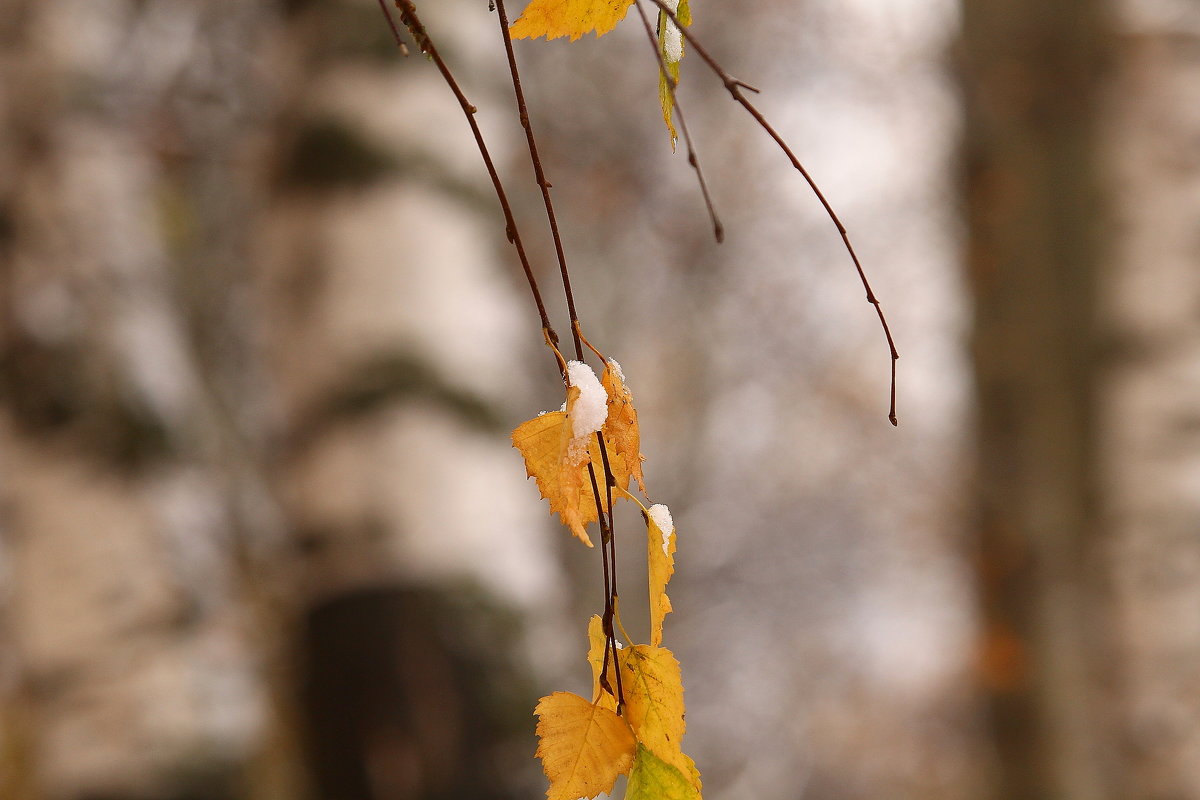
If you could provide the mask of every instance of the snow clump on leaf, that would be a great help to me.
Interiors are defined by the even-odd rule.
[[[668,549],[670,541],[671,534],[674,530],[674,526],[671,514],[667,506],[662,504],[656,504],[647,509],[648,515],[661,532],[662,540],[662,547],[664,555],[669,555]]]
[[[681,31],[669,18],[666,22],[662,46],[666,61],[673,64],[681,61],[683,57],[683,44]],[[679,8],[679,0],[663,0],[673,13],[678,14]]]
[[[571,435],[575,440],[600,430],[608,416],[607,394],[591,367],[579,361],[568,361],[568,379],[569,385],[578,389],[580,393],[570,409],[572,424]]]

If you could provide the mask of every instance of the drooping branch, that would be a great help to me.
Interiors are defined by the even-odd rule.
[[[687,27],[683,26],[673,10],[662,0],[651,0],[679,28],[682,34],[700,57],[721,81],[734,100],[739,103],[776,143],[788,158],[792,165],[802,176],[823,207],[827,215],[839,232],[845,248],[850,256],[866,294],[866,299],[875,309],[888,344],[890,360],[889,420],[893,426],[899,424],[896,409],[896,362],[900,358],[890,328],[880,303],[875,295],[859,258],[850,241],[847,230],[814,179],[800,161],[791,148],[760,111],[745,95],[745,91],[758,93],[758,89],[730,75],[697,40]]]
[[[555,250],[571,325],[573,343],[577,360],[584,361],[579,319],[575,303],[564,249],[550,193],[551,184],[545,174],[528,110],[513,47],[504,0],[494,0],[521,126],[525,132],[528,150],[536,181],[540,190]],[[598,431],[596,437],[602,460],[605,496],[601,494],[595,466],[590,460],[587,466],[589,478],[596,505],[598,523],[601,529],[602,566],[604,593],[604,609],[603,618],[607,637],[605,663],[609,652],[616,653],[616,642],[612,622],[616,607],[617,589],[616,563],[616,543],[613,524],[611,488],[615,483],[603,437]],[[616,696],[619,708],[625,702],[619,668],[616,672]],[[604,502],[603,497],[607,497],[607,511]]]
[[[577,331],[578,318],[563,246],[550,193],[551,184],[546,177],[539,154],[515,58],[504,0],[495,0],[495,6],[500,26],[520,121],[525,134],[536,181],[541,192],[563,285],[565,298],[572,327],[572,336],[577,360],[583,361],[583,353],[579,335]]]
[[[477,110],[468,100],[419,19],[415,6],[410,0],[393,0],[400,14],[401,22],[408,30],[420,51],[432,60],[459,103],[469,125],[501,206],[506,226],[506,237],[516,250],[537,309],[543,331],[549,341],[557,343],[558,337],[551,324],[506,193],[475,117]],[[384,0],[378,2],[402,52],[407,51],[398,29]]]

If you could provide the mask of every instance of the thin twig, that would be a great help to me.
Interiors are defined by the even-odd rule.
[[[525,98],[515,57],[504,0],[494,0],[504,45],[521,126],[524,130],[536,181],[540,189],[556,253],[572,330],[572,337],[577,360],[584,361],[578,314],[574,300],[568,267],[550,192],[551,184],[547,178],[541,161]],[[625,703],[619,665],[616,661],[616,642],[612,627],[612,617],[615,611],[616,583],[616,554],[611,499],[611,487],[615,481],[609,462],[606,445],[601,434],[597,432],[596,436],[603,466],[605,488],[609,502],[607,512],[600,493],[594,464],[589,460],[588,473],[595,500],[602,541],[602,564],[605,598],[603,619],[607,638],[605,664],[610,646],[616,665],[616,696],[619,709]]]
[[[744,94],[743,89],[757,93],[758,89],[731,76],[679,21],[674,11],[662,0],[650,0],[676,24],[682,34],[720,80],[736,102],[743,107],[778,145],[788,158],[793,166],[803,177],[824,208],[829,218],[835,225],[852,260],[866,294],[866,300],[874,306],[888,344],[891,359],[890,400],[888,419],[894,426],[898,424],[896,409],[896,362],[899,356],[890,328],[880,304],[871,287],[863,267],[849,239],[847,230],[815,181],[786,142]]]
[[[407,45],[403,40],[396,24],[388,8],[385,0],[378,0],[381,9],[389,26],[398,48],[403,56],[407,57],[409,53]]]
[[[537,183],[540,188],[555,249],[572,329],[572,335],[577,359],[583,361],[582,346],[576,329],[578,318],[563,246],[549,191],[551,183],[547,180],[537,147],[516,63],[504,0],[494,0],[503,39],[521,125],[526,135],[528,148]]]
[[[661,75],[669,94],[681,132],[688,150],[688,162],[694,169],[708,214],[713,226],[714,237],[719,244],[724,241],[724,228],[717,214],[688,128],[683,110],[676,93],[677,81],[669,72],[658,42],[647,15],[640,0],[634,0],[652,48],[658,63]]]
[[[475,119],[476,107],[469,102],[420,21],[415,8],[411,0],[394,0],[402,22],[409,31],[421,52],[432,60],[459,103],[468,122],[502,208],[506,226],[506,236],[516,250],[536,305],[544,333],[551,342],[558,342],[558,337],[550,323],[546,309],[527,255],[508,199],[480,129]],[[397,39],[398,46],[404,47],[387,5],[380,0],[380,5]]]

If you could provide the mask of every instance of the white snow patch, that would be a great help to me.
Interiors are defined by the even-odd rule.
[[[683,58],[683,43],[681,31],[673,22],[667,19],[662,43],[665,57],[668,63],[678,63]],[[673,13],[678,13],[679,0],[663,0]]]
[[[571,360],[568,364],[568,380],[570,385],[579,389],[580,394],[571,410],[572,430],[572,439],[578,439],[600,430],[607,417],[607,394],[591,367],[584,363]]]
[[[660,529],[662,537],[662,546],[664,555],[670,556],[669,549],[670,537],[674,530],[673,520],[670,512],[667,506],[662,504],[655,504],[648,509],[647,513],[653,523]]]
[[[622,384],[626,383],[626,379],[621,366],[614,358],[607,359],[607,363],[619,379]]]

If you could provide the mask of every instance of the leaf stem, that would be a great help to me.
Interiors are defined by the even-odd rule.
[[[410,54],[407,45],[403,40],[396,24],[388,8],[385,0],[378,0],[381,9],[389,26],[394,39],[402,55],[406,57]]]
[[[573,323],[573,330],[580,338],[585,346],[593,352],[607,368],[608,360],[601,351],[591,344],[583,334],[578,323]]]
[[[663,0],[650,0],[674,22],[688,42],[722,82],[734,100],[744,108],[776,143],[788,158],[794,168],[800,173],[822,205],[827,215],[834,224],[853,263],[866,294],[867,301],[874,306],[888,345],[890,356],[889,420],[893,426],[899,425],[896,410],[896,363],[899,358],[891,330],[881,306],[872,289],[864,269],[850,241],[845,227],[818,185],[787,143],[746,96],[742,90],[758,93],[758,89],[731,76],[680,22],[675,13]]]
[[[634,494],[625,489],[617,487],[623,496],[634,501],[640,508],[644,516],[648,516],[648,509]]]

